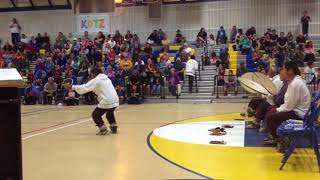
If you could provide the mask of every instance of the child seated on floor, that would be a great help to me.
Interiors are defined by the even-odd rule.
[[[236,96],[237,94],[237,88],[236,90],[237,82],[237,77],[234,75],[233,70],[229,70],[228,73],[228,74],[229,75],[225,76],[225,91],[224,96],[227,96],[228,95],[228,91],[233,90],[234,90]]]
[[[71,89],[67,92],[66,92],[63,102],[66,106],[72,106],[79,105],[79,96],[76,92]]]

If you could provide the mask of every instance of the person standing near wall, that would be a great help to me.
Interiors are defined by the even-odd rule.
[[[198,70],[198,63],[195,59],[195,56],[193,55],[191,55],[190,59],[187,61],[186,66],[186,75],[188,76],[189,82],[189,93],[192,93],[193,84],[194,78],[196,75],[196,70]]]
[[[311,20],[310,16],[308,16],[308,11],[304,11],[303,14],[302,19],[301,17],[302,31],[303,35],[308,39],[309,23]]]
[[[16,18],[13,18],[11,23],[9,27],[10,27],[10,29],[12,40],[12,44],[15,45],[20,42],[20,33],[22,28],[21,27],[18,22]]]

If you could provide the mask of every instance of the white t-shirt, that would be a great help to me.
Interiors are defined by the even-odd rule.
[[[108,44],[108,42],[104,42],[103,45],[103,50],[102,48],[103,54],[108,54],[110,51]]]
[[[25,38],[21,38],[21,42],[25,43],[26,44],[30,43],[29,42],[29,40],[26,36]]]
[[[112,49],[116,44],[116,42],[114,41],[109,40],[108,43]]]
[[[141,65],[144,66],[145,65],[144,61],[141,61]],[[136,63],[135,61],[135,66],[139,65],[139,64],[138,60]]]
[[[288,88],[285,95],[284,100],[284,104],[282,104],[278,109],[277,107],[277,112],[287,112],[294,111],[300,118],[304,117],[309,107],[311,99],[310,93],[308,89],[308,88],[303,80],[300,76],[296,76],[291,82],[289,82]]]
[[[75,97],[75,92],[69,92],[68,95],[68,97],[73,98]]]
[[[169,58],[166,62],[166,66],[169,68],[171,68],[172,64]]]
[[[213,45],[215,45],[215,41],[209,38],[208,43],[208,44],[212,46]]]
[[[193,59],[189,59],[186,64],[186,75],[195,76],[196,70],[198,70],[198,62]]]
[[[15,23],[11,23],[10,26],[10,32],[13,33],[20,33],[19,25]]]

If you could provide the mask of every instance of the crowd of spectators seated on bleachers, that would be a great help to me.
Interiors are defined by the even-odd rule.
[[[168,39],[166,34],[160,29],[152,32],[148,38],[146,44],[142,44],[137,34],[132,34],[129,30],[124,36],[117,30],[114,35],[106,35],[101,31],[93,38],[88,32],[84,32],[83,36],[77,38],[70,33],[66,36],[61,31],[54,40],[50,39],[49,35],[46,33],[28,37],[24,34],[12,44],[8,43],[4,44],[0,50],[0,68],[15,67],[25,79],[26,83],[26,87],[24,95],[26,104],[34,104],[37,102],[44,104],[51,104],[54,98],[57,94],[58,89],[63,88],[62,85],[65,79],[72,80],[73,84],[82,84],[88,81],[90,68],[95,67],[101,68],[103,72],[107,74],[112,81],[118,92],[119,96],[123,96],[126,89],[128,96],[160,95],[160,86],[163,81],[163,77],[176,77],[175,72],[179,78],[175,83],[180,83],[184,76],[185,63],[190,55],[190,48],[187,43],[180,30],[178,30],[172,44]],[[95,103],[92,95],[89,94],[85,96],[86,103],[91,104]],[[170,52],[169,45],[175,44],[179,48]],[[35,61],[35,65],[34,70],[30,68]]]
[[[301,70],[307,83],[311,84],[312,83],[318,84],[319,82],[320,68],[316,69],[314,66],[314,62],[316,62],[316,56],[320,53],[315,50],[312,41],[307,39],[304,35],[300,34],[295,38],[291,32],[286,33],[282,32],[279,35],[275,29],[269,29],[260,37],[257,36],[255,27],[251,27],[244,33],[243,29],[232,26],[230,33],[230,38],[228,38],[223,27],[221,26],[216,36],[216,42],[214,42],[214,35],[210,34],[208,40],[205,30],[201,29],[197,37],[198,45],[200,46],[204,46],[203,39],[208,41],[206,41],[210,49],[214,43],[219,44],[233,44],[232,51],[240,51],[242,55],[252,57],[254,67],[257,71],[265,73],[267,75],[270,73],[277,73],[280,69],[285,61],[295,61],[301,68]],[[207,64],[212,64],[216,65],[218,69],[217,74],[218,85],[225,85],[226,80],[222,78],[222,75],[228,75],[229,61],[228,49],[221,48],[219,56],[213,50],[207,59],[209,59]],[[233,71],[233,75],[240,76],[248,71],[244,65],[238,67],[236,74]],[[225,86],[226,93],[230,87]],[[245,62],[248,63],[248,57]]]
[[[14,38],[12,44],[6,42],[0,49],[0,68],[15,67],[26,80],[25,100],[27,104],[33,104],[37,101],[44,104],[49,103],[56,96],[58,89],[62,88],[63,80],[72,80],[73,84],[83,84],[89,80],[89,72],[91,67],[98,67],[109,76],[121,97],[126,89],[128,96],[142,96],[146,94],[159,96],[163,77],[167,79],[171,93],[176,96],[175,86],[184,79],[185,63],[195,51],[190,51],[190,46],[180,30],[176,30],[176,35],[171,43],[164,31],[160,29],[152,32],[144,44],[139,38],[137,34],[133,34],[128,30],[124,36],[118,31],[113,35],[100,32],[94,37],[86,31],[81,37],[70,33],[66,36],[61,31],[53,41],[47,33],[39,34],[29,37],[22,33],[21,38]],[[245,32],[233,25],[228,39],[226,31],[222,25],[214,39],[214,34],[208,34],[203,27],[197,35],[197,46],[212,46],[229,43],[234,43],[233,50],[238,50],[245,54],[252,53],[254,63],[258,71],[267,72],[278,71],[284,61],[289,60],[295,61],[305,68],[304,62],[308,62],[305,72],[315,74],[307,80],[310,83],[316,80],[318,72],[313,66],[317,52],[315,50],[311,41],[300,35],[294,38],[291,32],[285,33],[281,32],[279,37],[276,30],[268,29],[263,36],[257,37],[255,28],[251,27]],[[235,76],[240,76],[247,71],[244,63],[237,71],[228,71],[228,52],[222,50],[218,55],[214,52],[203,62],[209,65],[215,64],[218,68],[217,75],[231,74]],[[228,79],[217,76],[218,84],[225,81],[226,92],[234,85],[232,76]],[[85,97],[86,103],[91,104],[95,103],[94,95],[89,93]],[[179,49],[172,50],[168,47],[173,44]],[[34,70],[29,68],[35,62]]]
[[[232,27],[230,33],[230,37],[229,41],[224,29],[222,25],[216,36],[216,44],[227,44],[225,43],[233,44],[233,51],[240,51],[242,55],[252,56],[254,67],[257,71],[263,72],[267,75],[279,72],[280,69],[285,61],[295,61],[301,68],[302,73],[305,73],[305,78],[307,83],[319,83],[319,78],[320,68],[316,69],[314,66],[314,62],[316,62],[316,57],[319,53],[315,49],[311,40],[306,39],[306,37],[301,34],[296,37],[295,38],[291,32],[286,33],[280,31],[280,36],[275,29],[269,29],[260,37],[257,36],[255,27],[251,27],[244,33],[243,29],[239,29],[235,26]],[[205,64],[215,64],[218,68],[217,75],[228,74],[227,69],[229,69],[228,54],[224,54],[229,51],[222,48],[218,57],[216,52],[212,51],[208,58],[209,59]],[[201,29],[197,38],[199,46],[204,46],[202,39],[206,39],[206,33],[204,29]],[[214,35],[210,34],[206,44],[210,47],[213,43]],[[242,66],[241,72],[236,72],[236,76],[240,76],[246,72],[245,67]],[[220,78],[220,82],[218,79],[218,84],[223,84],[221,77]],[[223,65],[220,67],[220,62]]]

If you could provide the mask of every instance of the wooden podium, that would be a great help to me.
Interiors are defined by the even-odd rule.
[[[23,180],[22,169],[22,155],[21,132],[21,104],[20,99],[19,88],[23,87],[23,82],[22,78],[16,69],[0,69],[0,180]]]

